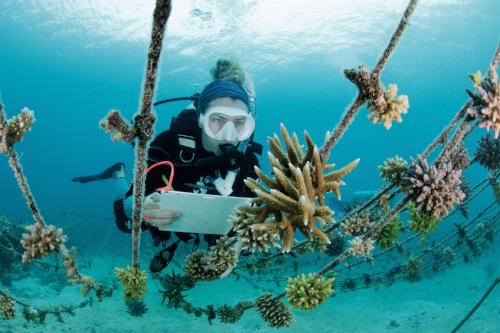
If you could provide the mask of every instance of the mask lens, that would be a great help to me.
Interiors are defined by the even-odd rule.
[[[208,109],[204,116],[202,115],[201,121],[207,135],[217,140],[234,142],[246,140],[252,133],[254,129],[255,122],[251,116],[243,110],[224,107],[213,107],[215,108]]]

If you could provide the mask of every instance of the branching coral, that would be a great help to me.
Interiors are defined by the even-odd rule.
[[[349,250],[349,254],[351,255],[360,257],[369,255],[374,248],[373,245],[373,240],[369,238],[363,238],[358,236],[348,242],[350,246]]]
[[[63,244],[67,239],[61,228],[57,229],[52,225],[46,226],[36,223],[26,227],[26,230],[30,232],[30,234],[23,234],[23,240],[21,240],[21,244],[25,250],[25,251],[22,257],[22,262],[31,262],[32,259],[46,258],[47,254],[52,254],[58,251],[59,245]]]
[[[498,78],[495,67],[490,63],[490,70],[487,77],[482,80],[481,84],[477,86],[477,91],[474,93],[467,89],[467,92],[472,99],[473,102],[472,107],[467,110],[469,114],[480,121],[479,127],[487,129],[485,130],[493,129],[495,139],[499,138],[500,132],[500,92]]]
[[[448,161],[452,164],[454,169],[457,169],[464,170],[468,168],[471,162],[471,160],[468,154],[468,149],[464,147],[464,145],[463,141],[461,141],[450,155]]]
[[[234,216],[230,217],[230,223],[234,224],[233,230],[239,234],[239,238],[242,242],[242,249],[249,249],[253,252],[256,250],[263,252],[267,252],[271,245],[279,248],[279,244],[274,240],[278,240],[278,235],[254,228],[254,219],[253,221],[254,214],[263,213],[265,211],[255,207],[245,206],[239,206],[234,212]]]
[[[228,237],[223,237],[218,240],[217,241],[216,245],[211,248],[210,252],[203,250],[199,250],[194,252],[187,257],[183,266],[183,269],[187,276],[196,282],[201,281],[212,281],[219,278],[225,271],[235,266],[237,262],[239,253],[237,253],[233,248],[229,246],[230,240]]]
[[[415,258],[411,255],[406,262],[402,263],[401,268],[401,269],[404,279],[410,282],[419,282],[422,278],[422,274],[421,270],[423,265],[423,261],[421,259]]]
[[[258,297],[255,301],[255,305],[260,316],[268,323],[270,327],[274,327],[278,328],[285,327],[289,327],[294,320],[293,314],[283,301],[279,299],[274,299],[271,293],[267,293]]]
[[[326,254],[329,256],[337,256],[344,252],[345,246],[345,241],[343,237],[336,237],[332,239],[331,244],[327,244]]]
[[[374,237],[376,245],[384,249],[389,248],[393,246],[395,241],[400,237],[399,232],[402,230],[403,226],[400,220],[398,215],[392,219],[377,233],[376,233]]]
[[[101,302],[104,296],[111,296],[104,289],[102,285],[96,282],[92,277],[80,274],[78,271],[78,266],[76,263],[76,248],[72,246],[71,254],[65,246],[58,246],[59,254],[65,266],[66,276],[69,280],[72,285],[82,285],[80,292],[82,296],[86,297],[91,290],[94,289],[96,297]]]
[[[345,236],[358,236],[363,235],[372,228],[375,222],[370,220],[370,216],[367,211],[363,211],[349,217],[343,221],[339,226],[343,229],[338,235]]]
[[[443,163],[438,166],[429,164],[426,159],[423,159],[419,154],[416,161],[411,158],[412,166],[410,170],[410,174],[407,179],[410,185],[408,191],[411,200],[416,202],[417,208],[429,213],[435,217],[448,216],[448,209],[453,209],[454,203],[459,204],[465,195],[460,188],[462,171],[453,169],[452,163]]]
[[[121,140],[124,142],[131,142],[137,136],[137,131],[134,127],[127,124],[120,114],[118,110],[111,110],[107,115],[105,119],[101,120],[99,124],[106,132],[110,133],[114,133],[112,136],[112,140],[115,141]]]
[[[499,168],[500,164],[500,138],[495,139],[488,133],[478,141],[478,147],[475,153],[474,158],[483,166],[489,170]]]
[[[464,198],[463,201],[459,204],[458,208],[463,216],[467,219],[469,215],[468,212],[467,201],[470,197],[472,193],[472,190],[468,181],[467,182],[463,176],[462,178],[462,182],[460,186],[461,189],[464,194]]]
[[[222,323],[234,323],[238,321],[242,316],[244,312],[246,307],[249,307],[253,304],[250,302],[240,302],[234,307],[229,306],[225,304],[224,305],[217,308],[217,315]]]
[[[168,302],[167,307],[172,307],[177,308],[185,305],[186,301],[184,300],[185,296],[182,294],[183,292],[193,288],[195,284],[189,277],[176,274],[173,270],[171,275],[166,275],[160,279],[160,283],[165,290],[159,292],[163,293],[162,305],[168,297]]]
[[[390,129],[392,126],[392,121],[402,122],[401,114],[406,114],[409,107],[408,96],[406,95],[401,95],[397,97],[397,85],[393,84],[389,84],[388,89],[384,91],[383,97],[376,100],[369,100],[367,106],[370,112],[367,118],[373,122],[374,124],[383,121],[385,129]]]
[[[149,291],[147,290],[146,283],[147,274],[146,272],[127,265],[127,269],[115,267],[115,275],[121,280],[120,283],[123,288],[123,296],[125,300],[130,301],[136,301],[143,298],[143,294]]]
[[[312,240],[311,233],[320,237],[326,242],[330,243],[329,239],[315,224],[316,220],[322,223],[333,222],[331,209],[324,202],[324,193],[333,191],[340,200],[340,186],[345,184],[341,179],[353,169],[358,163],[359,159],[355,160],[343,168],[326,174],[324,172],[332,169],[335,165],[328,165],[320,159],[318,151],[307,132],[304,133],[308,150],[304,153],[295,132],[291,138],[285,127],[281,123],[281,132],[285,143],[284,148],[276,134],[273,138],[267,138],[271,150],[268,154],[272,167],[274,178],[264,174],[260,169],[256,167],[257,174],[262,183],[250,178],[245,179],[245,184],[258,195],[252,202],[258,206],[248,210],[249,218],[254,221],[254,228],[272,234],[279,234],[283,252],[289,252],[294,242],[294,232],[298,228],[307,239]],[[267,185],[270,189],[263,186]]]
[[[17,142],[21,141],[25,132],[31,130],[31,125],[35,120],[34,116],[34,112],[25,107],[21,111],[21,113],[13,117],[7,121],[7,125],[6,132],[7,138],[4,140],[1,129],[0,132],[0,152],[4,149],[3,145],[7,144],[12,145]]]
[[[402,158],[397,155],[393,158],[389,158],[385,161],[383,166],[379,166],[380,175],[385,181],[389,182],[394,185],[399,186],[403,185],[403,180],[406,176],[407,170],[407,162]]]
[[[208,265],[213,269],[224,272],[227,269],[236,265],[238,259],[238,255],[234,249],[229,246],[230,241],[228,237],[224,236],[217,240],[216,244],[211,249],[209,256]]]
[[[331,286],[335,278],[331,278],[327,280],[315,274],[310,273],[307,277],[303,274],[295,278],[288,278],[288,286],[286,289],[286,295],[290,304],[292,304],[293,308],[297,307],[304,311],[313,309],[328,299],[329,295],[333,293]]]
[[[441,218],[436,218],[435,216],[425,212],[418,210],[413,202],[408,203],[408,210],[409,210],[408,214],[410,219],[408,222],[411,230],[421,235],[421,239],[424,240],[427,234],[434,231],[439,223],[442,221]]]
[[[493,185],[493,189],[497,204],[499,204],[500,206],[500,180],[497,180]]]
[[[131,316],[140,317],[148,311],[148,309],[146,305],[143,301],[137,300],[135,301],[126,301],[127,311]]]
[[[224,271],[222,270],[216,270],[208,264],[209,259],[210,261],[210,256],[208,252],[204,250],[197,250],[186,257],[183,267],[185,274],[192,280],[196,282],[203,281],[212,281],[217,279]]]
[[[4,319],[9,320],[15,318],[16,310],[14,304],[14,303],[10,297],[8,296],[9,292],[10,291],[6,290],[5,295],[1,295],[0,298],[0,313],[3,317]]]
[[[374,124],[383,121],[385,129],[391,129],[393,119],[398,122],[402,122],[401,114],[406,114],[409,107],[408,98],[405,94],[397,97],[397,85],[393,84],[389,84],[387,91],[380,81],[378,73],[371,73],[365,65],[361,65],[358,69],[347,69],[343,71],[347,78],[357,85],[360,95],[363,100],[368,100],[367,107],[371,113],[367,116]]]
[[[323,252],[325,251],[327,247],[327,243],[321,238],[315,235],[313,235],[313,238],[311,242],[312,249],[317,252]]]
[[[454,251],[449,247],[445,247],[447,248],[443,249],[443,253],[444,259],[446,263],[448,266],[452,266],[454,261],[456,260],[456,255]]]

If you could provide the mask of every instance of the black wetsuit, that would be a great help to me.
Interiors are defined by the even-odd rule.
[[[198,119],[195,109],[186,109],[173,119],[169,130],[162,132],[151,142],[148,154],[148,167],[160,161],[169,161],[176,165],[172,187],[177,191],[213,194],[219,194],[209,179],[217,179],[219,174],[224,178],[228,171],[227,163],[216,165],[195,166],[196,161],[215,156],[213,153],[206,151],[203,147],[201,138],[202,132],[198,125]],[[259,164],[256,153],[261,154],[262,146],[254,142],[250,142],[246,152],[240,156],[239,171],[235,180],[231,196],[246,197],[256,196],[246,186],[243,181],[247,177],[258,179],[253,167]],[[161,165],[154,168],[147,174],[145,194],[146,196],[154,192],[157,188],[164,187],[165,183],[162,179],[162,174],[168,179],[171,171],[169,165]],[[120,231],[130,233],[132,224],[124,212],[123,201],[133,193],[132,184],[124,198],[113,202],[117,225]],[[141,226],[143,230],[149,230],[156,241],[167,241],[171,236],[171,232],[161,231],[156,227],[144,221]],[[177,236],[184,241],[197,237],[191,234],[176,232]],[[214,235],[204,235],[205,239],[211,246],[218,237]]]

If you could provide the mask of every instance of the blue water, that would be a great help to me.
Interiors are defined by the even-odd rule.
[[[83,185],[70,182],[73,176],[95,173],[118,161],[126,162],[128,179],[132,178],[133,150],[130,145],[112,142],[98,124],[110,109],[118,109],[129,120],[138,109],[154,1],[97,1],[1,0],[0,8],[0,97],[9,118],[26,106],[35,111],[36,120],[32,129],[16,147],[32,190],[43,216],[51,223],[63,221],[68,211],[111,219],[113,190],[111,180]],[[245,70],[253,75],[257,92],[258,112],[255,140],[267,147],[266,138],[279,130],[280,121],[301,136],[305,128],[321,147],[325,131],[333,129],[356,95],[356,87],[342,75],[342,70],[364,64],[372,68],[387,44],[408,2],[397,0],[349,1],[236,1],[174,1],[164,43],[156,99],[193,95],[211,80],[208,72],[218,57],[235,55]],[[345,178],[347,185],[342,190],[343,197],[349,198],[354,191],[378,189],[382,184],[377,168],[387,158],[397,154],[406,159],[421,153],[468,99],[464,89],[473,87],[466,74],[480,69],[484,74],[498,44],[500,3],[496,0],[427,0],[419,3],[396,49],[382,73],[382,83],[397,83],[400,94],[409,95],[410,108],[402,123],[394,123],[390,131],[367,120],[367,110],[363,108],[332,152],[330,161],[342,166],[357,158],[362,159],[357,168]],[[31,215],[6,159],[2,154],[0,158],[0,213],[30,224]],[[114,230],[113,220],[82,220],[82,225],[68,236],[77,242],[96,230]],[[157,107],[157,131],[167,129],[171,118],[185,105],[181,102]],[[465,174],[473,185],[487,176],[484,169],[475,164]],[[478,212],[493,198],[489,190],[470,205],[471,212]],[[471,155],[475,150],[477,141],[486,131],[477,128],[465,143]],[[114,242],[129,252],[129,238],[116,232]],[[260,160],[265,171],[269,169],[265,152]]]

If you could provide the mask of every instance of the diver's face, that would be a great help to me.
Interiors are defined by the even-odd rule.
[[[231,121],[237,134],[240,134],[244,127],[247,117],[239,116],[233,117],[223,113],[212,113],[209,117],[209,128],[213,134],[217,134],[224,126]],[[245,103],[238,99],[229,97],[222,97],[213,100],[208,104],[207,109],[215,107],[226,107],[235,109],[239,109],[247,113],[248,113],[248,109]]]

